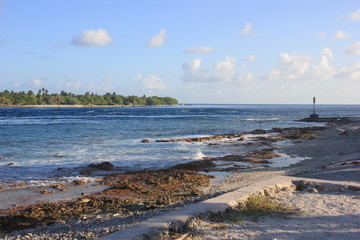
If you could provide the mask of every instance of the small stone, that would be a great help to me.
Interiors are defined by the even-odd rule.
[[[38,190],[40,191],[36,191],[42,194],[53,194],[54,192],[55,191],[45,190]]]
[[[57,184],[50,186],[55,189],[60,189],[61,185],[60,184]]]
[[[341,186],[339,189],[340,192],[343,192],[347,191],[348,188],[345,186]]]
[[[64,157],[64,154],[55,154],[52,156],[57,157]]]
[[[15,163],[9,163],[6,165],[11,166],[15,165]]]
[[[150,143],[152,142],[148,139],[144,139],[140,142],[145,143]]]
[[[318,193],[318,190],[316,188],[310,187],[308,188],[308,192],[313,193]]]
[[[72,182],[76,185],[85,185],[87,182],[83,180],[77,179]]]

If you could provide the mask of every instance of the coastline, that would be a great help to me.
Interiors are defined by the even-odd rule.
[[[110,229],[104,225],[126,219],[129,213],[136,216],[140,219],[155,215],[173,208],[179,207],[184,204],[198,201],[251,184],[262,179],[267,179],[273,176],[280,175],[287,175],[321,177],[325,175],[330,178],[340,177],[343,180],[360,182],[357,165],[351,163],[360,160],[359,145],[360,141],[359,136],[360,126],[359,119],[355,119],[349,123],[332,123],[332,125],[319,131],[315,131],[316,137],[304,134],[311,134],[307,131],[299,130],[301,128],[277,129],[278,132],[292,141],[293,143],[289,145],[282,145],[274,150],[292,155],[304,157],[311,157],[311,159],[305,160],[286,168],[243,169],[234,169],[234,166],[228,169],[226,177],[219,181],[210,182],[212,178],[206,178],[215,169],[209,169],[210,162],[216,162],[227,161],[230,159],[223,159],[219,158],[215,159],[206,159],[191,164],[175,166],[166,173],[161,172],[161,176],[167,176],[167,178],[152,179],[150,177],[148,181],[162,181],[166,180],[173,187],[176,179],[187,179],[186,183],[190,184],[196,180],[202,183],[195,188],[190,188],[189,198],[181,199],[156,199],[156,204],[146,206],[147,211],[143,211],[141,206],[129,208],[127,213],[114,213],[114,210],[103,213],[99,213],[89,216],[85,219],[80,216],[81,224],[89,224],[88,227],[97,220],[101,219],[103,224],[101,229],[92,230],[80,233],[88,236],[97,237],[105,235],[111,231],[125,227],[125,225],[119,225]],[[251,153],[247,156],[243,156],[238,162],[251,159],[257,159],[257,164],[267,164],[259,162],[259,159],[271,161],[269,152],[258,153],[257,154]],[[255,141],[262,143],[264,149],[269,149],[269,145],[283,138],[267,137],[269,138],[257,138]],[[117,184],[120,178],[122,182],[130,177],[134,178],[135,175],[125,175],[123,174],[111,179],[107,179],[106,185]],[[186,172],[182,175],[171,175],[170,173],[176,171],[187,171],[191,169],[193,170],[198,167],[197,171],[202,173],[205,170],[206,175],[202,174],[192,174],[192,179]],[[57,220],[53,226],[60,228],[63,224],[74,225],[77,220],[68,220]],[[128,191],[132,189],[139,189],[140,185],[129,185],[121,185],[118,189],[125,189]],[[141,173],[131,173],[136,175],[140,180],[147,176],[145,171]],[[30,230],[23,230],[15,234],[19,234],[25,238]],[[63,236],[68,236],[69,231],[59,230]],[[84,199],[92,199],[84,196],[79,196],[80,201],[84,201]],[[20,208],[4,211],[8,213],[16,211]],[[333,173],[331,174],[325,174],[325,170]],[[41,234],[41,227],[35,228],[40,230],[39,237]],[[349,168],[354,169],[354,172],[348,171]],[[8,234],[10,239],[14,235]],[[333,174],[334,171],[342,174]],[[260,131],[251,133],[255,135]],[[91,184],[87,185],[91,190]],[[0,235],[1,238],[8,235]],[[53,228],[52,232],[58,231]],[[155,171],[148,174],[153,175]],[[39,193],[38,196],[44,196]],[[300,131],[301,135],[297,135]],[[203,169],[205,165],[207,169]],[[340,165],[343,169],[339,169]],[[113,190],[112,194],[116,194]],[[31,231],[33,235],[35,231]]]
[[[172,106],[179,106],[177,105],[132,105],[87,105],[69,105],[63,104],[57,105],[59,104],[53,105],[8,105],[0,104],[0,108],[107,108],[112,107],[116,108],[121,107],[153,107]]]

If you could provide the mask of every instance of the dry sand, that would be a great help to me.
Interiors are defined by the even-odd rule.
[[[280,217],[267,217],[258,221],[253,221],[244,217],[240,223],[214,222],[203,220],[199,220],[194,223],[196,229],[191,237],[184,237],[184,239],[202,239],[206,240],[225,239],[287,239],[341,239],[352,240],[359,239],[360,233],[360,197],[359,193],[329,192],[320,194],[304,192],[284,192],[276,196],[278,202],[284,205],[293,207],[302,211],[301,213],[291,215],[286,218]]]

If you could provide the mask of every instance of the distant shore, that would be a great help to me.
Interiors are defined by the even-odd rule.
[[[81,104],[73,105],[68,105],[64,104],[58,105],[8,105],[0,104],[0,108],[93,108],[116,107],[151,107],[170,106],[178,106],[176,105],[152,105],[154,106],[148,105],[93,105],[79,105]]]

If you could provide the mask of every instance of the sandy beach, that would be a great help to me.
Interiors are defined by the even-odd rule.
[[[360,177],[359,169],[360,163],[360,122],[358,118],[351,121],[339,121],[326,128],[309,129],[305,130],[293,129],[272,130],[277,133],[263,136],[260,131],[245,135],[253,136],[255,144],[249,144],[250,153],[244,156],[235,156],[212,159],[204,159],[195,164],[176,166],[168,171],[159,174],[159,179],[164,182],[164,175],[170,185],[190,182],[199,184],[193,184],[182,194],[189,197],[180,197],[170,191],[167,199],[159,199],[159,195],[154,194],[146,195],[147,199],[152,199],[148,203],[138,202],[127,207],[127,211],[117,211],[111,207],[110,211],[88,212],[71,219],[59,219],[46,226],[39,225],[29,229],[1,233],[0,239],[94,239],[124,228],[149,218],[171,210],[249,185],[260,180],[265,180],[277,175],[290,175],[299,177],[360,183]],[[346,191],[346,184],[343,191],[323,192],[315,193],[291,191],[286,191],[272,197],[278,202],[301,209],[302,212],[287,219],[278,220],[270,217],[258,222],[245,220],[242,224],[214,223],[201,218],[193,230],[207,232],[199,238],[194,235],[183,235],[182,239],[344,239],[356,239],[360,229],[359,190]],[[68,205],[72,202],[93,201],[89,196],[93,193],[102,192],[102,197],[110,195],[109,191],[104,195],[104,190],[110,186],[114,189],[114,183],[124,182],[130,175],[118,175],[106,180],[104,184],[90,183],[77,186],[63,186],[56,188],[49,186],[33,189],[14,187],[0,190],[2,226],[7,222],[2,219],[20,210],[29,210],[26,206],[46,201],[56,202],[63,201]],[[286,168],[271,167],[271,159],[282,154],[305,159],[300,162]],[[140,188],[142,179],[149,181],[160,181],[149,177],[144,172],[135,176],[141,180],[136,186],[122,185],[119,189],[128,191]],[[219,163],[228,166],[227,171],[218,174],[218,179],[203,177],[219,169]],[[263,168],[243,169],[238,166],[238,162],[245,162],[253,164],[263,164]],[[178,175],[170,175],[175,171],[188,171],[189,167],[203,173],[205,169],[208,174],[182,173]],[[41,194],[41,190],[54,191],[50,194]],[[166,189],[165,185],[157,184],[157,188]],[[63,188],[67,190],[63,192],[57,190]],[[239,138],[244,136],[235,136]]]

